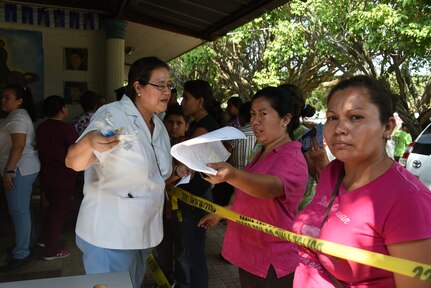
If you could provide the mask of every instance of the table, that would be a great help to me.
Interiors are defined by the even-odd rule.
[[[4,283],[0,283],[0,288],[92,288],[98,284],[102,284],[106,285],[106,288],[132,288],[131,281],[128,270],[123,272],[108,273],[85,275],[51,278],[32,280],[20,281]]]

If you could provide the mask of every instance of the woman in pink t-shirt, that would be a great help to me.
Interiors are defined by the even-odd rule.
[[[268,87],[259,91],[253,96],[251,107],[251,125],[257,140],[262,144],[263,148],[242,171],[225,162],[208,164],[218,171],[217,175],[205,177],[209,182],[214,183],[226,182],[235,187],[235,194],[231,209],[234,211],[284,229],[290,230],[300,202],[305,190],[308,176],[306,162],[301,150],[301,143],[292,140],[292,132],[299,126],[299,119],[303,105],[299,104],[298,98],[281,88]],[[233,222],[229,221],[223,244],[222,256],[229,261],[239,267],[239,272],[241,287],[284,287],[293,287],[293,273],[298,263],[297,246],[278,238]],[[221,217],[211,214],[203,218],[200,222],[200,226],[210,228],[220,221]]]
[[[385,145],[395,126],[394,112],[395,108],[391,95],[379,81],[367,76],[355,76],[336,85],[329,94],[327,102],[327,121],[324,128],[324,135],[329,148],[336,159],[328,165],[321,172],[316,194],[313,200],[298,216],[293,226],[293,232],[375,252],[424,263],[431,264],[431,193],[423,184],[386,154]],[[430,287],[430,283],[350,261],[330,256],[301,247],[299,249],[300,263],[295,273],[294,287],[302,288],[347,287],[363,288],[368,287]],[[314,144],[314,150],[320,149]]]

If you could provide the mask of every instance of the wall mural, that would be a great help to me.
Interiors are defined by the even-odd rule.
[[[42,33],[33,31],[16,30],[0,29],[0,88],[7,84],[13,83],[17,83],[24,86],[27,86],[31,89],[35,103],[43,101],[44,95],[44,55],[42,39]]]

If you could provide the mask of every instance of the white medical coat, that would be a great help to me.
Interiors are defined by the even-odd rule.
[[[165,184],[164,180],[170,176],[172,171],[172,159],[170,153],[170,144],[168,134],[162,122],[157,116],[153,115],[155,127],[152,136],[142,117],[131,100],[127,97],[123,97],[121,101],[102,106],[95,114],[83,135],[93,130],[97,130],[95,125],[96,121],[104,121],[107,115],[111,115],[110,121],[114,124],[114,128],[122,128],[124,132],[131,133],[135,131],[138,138],[131,147],[127,147],[121,143],[111,150],[103,153],[94,152],[99,161],[85,171],[84,197],[80,209],[77,221],[76,232],[79,237],[93,245],[104,248],[113,249],[143,249],[154,247],[159,244],[163,236],[162,217]]]

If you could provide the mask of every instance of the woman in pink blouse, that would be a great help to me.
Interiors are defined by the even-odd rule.
[[[292,140],[292,133],[298,126],[302,107],[295,98],[282,88],[268,87],[257,92],[252,99],[251,110],[251,125],[258,142],[262,143],[262,148],[243,170],[237,169],[225,162],[208,164],[217,171],[217,176],[208,175],[206,179],[212,183],[226,182],[235,187],[234,199],[229,207],[234,211],[284,229],[291,230],[293,221],[297,211],[299,203],[304,193],[308,177],[306,161],[301,151],[301,143]],[[296,245],[275,237],[233,222],[229,222],[223,244],[222,256],[229,261],[239,267],[239,274],[241,287],[292,287],[293,279],[293,273],[298,263]],[[211,228],[222,219],[218,216],[210,213],[200,221],[199,225],[206,228]]]

